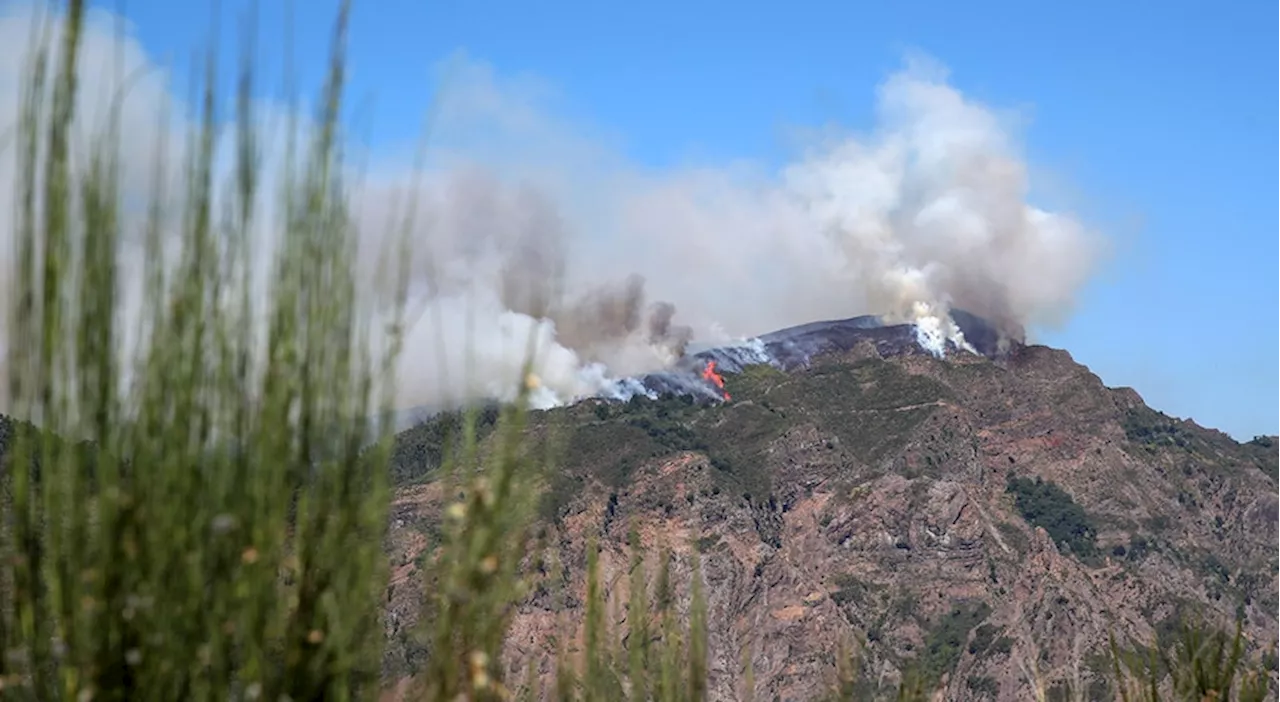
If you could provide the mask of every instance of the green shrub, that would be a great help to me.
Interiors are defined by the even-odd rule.
[[[953,671],[964,651],[970,632],[992,612],[988,604],[980,602],[972,605],[963,604],[953,607],[927,635],[919,663],[921,672],[927,682],[934,684],[944,675]]]
[[[974,655],[983,655],[993,644],[1000,629],[991,624],[987,623],[978,627],[974,632],[973,638],[968,647],[969,652]]]
[[[1064,491],[1052,481],[1045,481],[1041,478],[1030,479],[1010,475],[1007,484],[1007,492],[1014,496],[1016,508],[1028,523],[1045,529],[1051,538],[1061,546],[1082,557],[1096,555],[1096,530],[1083,509]]]
[[[976,696],[983,697],[994,698],[998,693],[998,684],[995,679],[989,676],[971,676],[966,681],[966,685]]]
[[[1180,427],[1176,421],[1164,414],[1144,407],[1131,410],[1126,414],[1123,423],[1127,438],[1136,443],[1149,448],[1167,447],[1190,448],[1195,440],[1191,433]]]
[[[1233,635],[1197,620],[1183,622],[1175,633],[1161,633],[1149,644],[1123,649],[1111,638],[1112,676],[1122,699],[1155,702],[1163,700],[1259,702],[1273,698],[1272,679],[1266,666],[1266,655],[1261,662],[1246,659],[1246,647],[1239,621]]]
[[[838,589],[831,594],[831,599],[838,605],[855,604],[866,600],[867,593],[867,586],[855,577],[849,574],[839,574],[832,580]]]
[[[500,408],[493,405],[486,405],[471,411],[454,410],[441,413],[395,436],[390,461],[390,475],[394,484],[399,485],[422,481],[431,477],[452,457],[463,450],[464,430],[468,428],[476,433],[476,441],[483,441],[495,428],[500,415]]]
[[[1014,639],[1008,636],[1001,636],[993,642],[990,650],[1001,655],[1007,655],[1011,653],[1014,645]]]

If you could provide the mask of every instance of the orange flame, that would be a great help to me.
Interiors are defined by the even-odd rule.
[[[725,382],[722,376],[715,371],[716,363],[714,360],[708,360],[707,364],[702,374],[702,378],[709,381],[719,388],[723,395],[723,399],[727,401],[731,399],[729,394],[725,389]]]

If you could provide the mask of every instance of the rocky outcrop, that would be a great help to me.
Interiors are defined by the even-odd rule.
[[[512,675],[523,675],[530,662],[546,677],[555,668],[550,633],[575,631],[581,619],[587,543],[597,539],[616,632],[627,635],[629,529],[635,525],[655,572],[657,552],[670,549],[673,581],[685,593],[698,560],[708,598],[711,698],[741,699],[749,659],[759,700],[813,700],[833,679],[837,653],[854,642],[864,642],[864,673],[889,686],[912,664],[943,686],[946,700],[1031,699],[1031,678],[1105,695],[1101,652],[1110,635],[1144,637],[1193,613],[1224,623],[1242,615],[1247,636],[1264,647],[1277,637],[1277,494],[1271,453],[1148,409],[1133,390],[1112,390],[1063,351],[1021,345],[999,360],[967,355],[943,361],[916,353],[882,358],[871,344],[856,345],[824,360],[789,372],[747,369],[727,379],[735,402],[711,407],[676,402],[565,408],[548,416],[610,446],[597,452],[571,438],[563,469],[573,486],[544,524],[556,559],[565,566],[562,598],[533,597],[515,615],[506,659]],[[430,547],[439,494],[421,486],[400,491],[393,519],[392,635],[412,621],[422,589],[413,572]]]

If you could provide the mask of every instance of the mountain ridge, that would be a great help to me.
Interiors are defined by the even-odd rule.
[[[704,403],[670,393],[623,402],[595,399],[533,414],[531,432],[563,435],[562,459],[547,477],[540,520],[565,572],[555,585],[575,594],[564,608],[534,596],[515,615],[506,661],[510,675],[521,676],[529,664],[550,676],[555,652],[547,646],[557,615],[580,619],[587,543],[596,540],[611,605],[625,611],[628,525],[635,524],[649,553],[671,547],[673,578],[687,591],[695,554],[701,560],[710,610],[711,699],[736,699],[745,680],[741,652],[749,651],[758,699],[814,700],[834,672],[833,652],[843,640],[867,640],[867,670],[887,684],[911,664],[923,666],[950,699],[1024,699],[1031,693],[1023,665],[1035,660],[1058,687],[1073,670],[1100,695],[1107,677],[1091,651],[1103,650],[1110,632],[1140,640],[1195,615],[1226,623],[1239,615],[1255,649],[1276,638],[1276,456],[1274,439],[1245,442],[1151,410],[1132,388],[1109,388],[1064,350],[1012,343],[999,354],[952,353],[942,360],[912,344],[910,329],[847,320],[844,325],[802,327],[787,338],[816,334],[827,347],[796,364],[734,364],[714,355],[733,401]],[[401,627],[413,619],[414,567],[438,527],[439,485],[431,481],[429,423],[399,435],[395,462],[400,481],[393,552],[403,564],[388,601]],[[389,664],[389,677],[411,673],[413,654],[401,651],[401,665]]]
[[[850,350],[861,341],[872,342],[883,356],[925,351],[918,325],[909,321],[886,322],[882,315],[859,315],[851,318],[813,321],[787,327],[730,343],[710,345],[685,353],[667,368],[615,380],[594,395],[574,398],[563,405],[594,399],[626,400],[638,393],[652,397],[665,394],[688,394],[701,401],[717,401],[722,399],[720,391],[703,376],[708,362],[714,361],[720,369],[738,373],[747,366],[765,364],[788,370],[807,364],[813,357]],[[936,351],[944,354],[970,351],[993,359],[1001,357],[1022,342],[1003,337],[993,325],[976,315],[958,309],[951,310],[949,320],[962,335],[969,348],[961,348],[952,340],[944,340]],[[393,425],[399,431],[450,411],[439,407],[415,406],[398,411]]]

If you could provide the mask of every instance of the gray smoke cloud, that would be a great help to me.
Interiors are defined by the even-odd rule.
[[[538,403],[551,405],[584,395],[616,390],[619,377],[660,369],[677,359],[691,341],[725,342],[808,321],[874,313],[912,322],[958,340],[947,311],[959,307],[988,318],[1009,336],[1066,319],[1102,251],[1102,239],[1069,214],[1047,211],[1030,204],[1028,171],[1007,116],[963,96],[938,64],[913,59],[879,86],[875,129],[813,138],[793,162],[776,171],[747,163],[698,165],[656,171],[631,164],[588,126],[560,118],[547,102],[548,88],[532,79],[497,77],[483,62],[456,58],[429,143],[431,158],[418,186],[402,155],[415,145],[390,145],[373,153],[351,200],[360,239],[358,266],[369,287],[380,279],[376,261],[397,232],[399,208],[411,197],[417,212],[411,232],[412,326],[400,365],[399,404],[441,406],[470,398],[512,395],[531,337],[537,341]],[[156,162],[179,174],[181,138],[158,158],[157,115],[165,103],[176,105],[166,129],[178,136],[188,125],[162,71],[131,37],[119,52],[110,15],[97,14],[86,31],[80,111],[76,152],[81,160],[104,110],[96,93],[109,92],[119,76],[140,73],[126,99],[123,189],[126,200],[146,202]],[[0,40],[13,49],[0,56],[0,129],[16,116],[30,12],[19,7],[0,17]],[[0,159],[0,206],[11,212],[15,164],[10,153]],[[0,275],[11,280],[11,220],[0,223]],[[257,110],[270,132],[284,124],[280,106],[264,100]],[[260,247],[271,248],[271,182],[267,182]],[[141,291],[125,291],[122,319],[134,321]],[[137,265],[137,247],[121,251],[122,265]],[[281,155],[271,150],[263,156],[269,172]],[[0,331],[0,347],[14,341]],[[230,166],[230,143],[221,161]],[[265,292],[266,270],[257,279]]]

